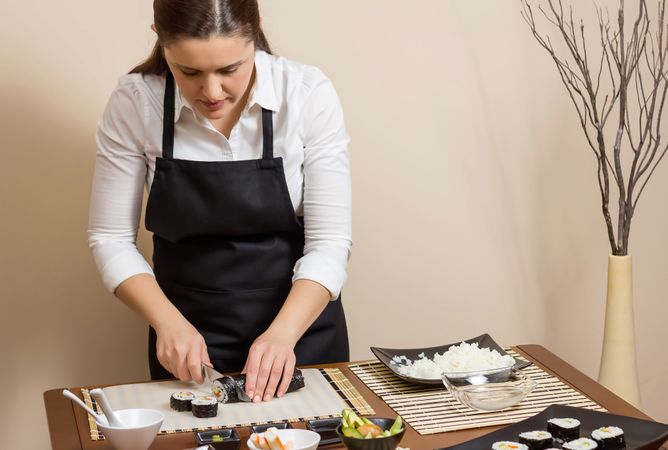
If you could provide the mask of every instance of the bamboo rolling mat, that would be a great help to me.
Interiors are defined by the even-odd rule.
[[[206,395],[208,392],[201,392],[202,387],[191,383],[185,383],[175,380],[108,387],[103,389],[113,409],[140,408],[158,409],[166,415],[159,434],[168,434],[226,428],[242,427],[277,422],[297,422],[315,419],[340,417],[343,408],[351,408],[363,415],[374,415],[374,411],[340,370],[335,368],[303,369],[306,387],[294,393],[288,394],[283,398],[256,404],[241,403],[229,404],[219,404],[218,415],[213,418],[196,418],[189,412],[177,412],[170,409],[169,398],[172,392],[185,390],[189,390],[199,395]],[[104,439],[92,416],[88,415],[91,439],[95,441]],[[97,404],[91,397],[88,389],[81,389],[84,401],[97,412],[101,411]]]
[[[421,435],[426,435],[444,432],[489,426],[504,425],[517,422],[533,416],[552,404],[560,404],[585,408],[600,411],[606,411],[600,405],[535,365],[530,366],[521,371],[537,382],[536,388],[519,404],[508,409],[496,412],[488,412],[475,410],[461,404],[444,388],[410,384],[397,377],[383,364],[375,360],[348,366],[360,380],[393,409]],[[518,354],[507,349],[512,356],[521,358]]]

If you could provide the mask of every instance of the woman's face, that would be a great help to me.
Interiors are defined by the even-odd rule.
[[[208,39],[189,38],[177,40],[164,47],[164,55],[181,93],[198,113],[210,120],[222,119],[239,105],[250,86],[254,68],[255,45],[244,37],[231,37],[213,36]]]

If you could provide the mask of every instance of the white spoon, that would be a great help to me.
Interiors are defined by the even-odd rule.
[[[108,420],[110,426],[115,427],[124,427],[124,425],[118,418],[111,407],[102,389],[97,388],[90,391],[91,395],[101,407],[103,412],[105,416]]]
[[[103,416],[101,416],[94,411],[90,408],[78,397],[70,391],[68,389],[64,389],[62,393],[66,397],[70,399],[84,409],[90,414],[99,422],[103,424],[108,424],[107,419]]]

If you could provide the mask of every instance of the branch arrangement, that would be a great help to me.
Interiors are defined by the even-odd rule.
[[[668,150],[668,144],[662,142],[661,129],[668,89],[668,26],[665,21],[666,0],[658,1],[657,26],[652,28],[646,0],[640,0],[638,11],[633,23],[625,24],[624,0],[620,0],[615,24],[611,24],[609,12],[597,6],[601,55],[591,60],[588,52],[584,21],[574,19],[572,6],[565,10],[561,0],[547,0],[545,7],[539,4],[538,9],[544,18],[554,26],[555,32],[566,48],[560,56],[555,49],[549,35],[542,35],[538,32],[532,6],[528,0],[520,0],[522,4],[522,15],[538,42],[551,56],[576,110],[589,147],[594,153],[597,163],[597,175],[601,196],[603,214],[613,255],[627,255],[632,217],[644,188]],[[610,186],[613,181],[617,188],[618,203],[617,232],[616,236],[610,209]]]

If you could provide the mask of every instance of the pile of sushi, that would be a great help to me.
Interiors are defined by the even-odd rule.
[[[593,431],[590,438],[580,436],[580,421],[573,418],[554,418],[547,421],[547,431],[540,430],[520,433],[518,437],[518,442],[512,441],[503,441],[495,442],[492,446],[492,450],[556,450],[560,448],[566,450],[617,450],[626,448],[624,433],[622,429],[614,426],[601,427]]]
[[[218,410],[218,400],[213,396],[204,396],[196,397],[192,392],[186,391],[182,391],[178,392],[174,392],[170,398],[170,406],[173,410],[181,412],[190,410],[195,417],[202,418],[216,417]]]

